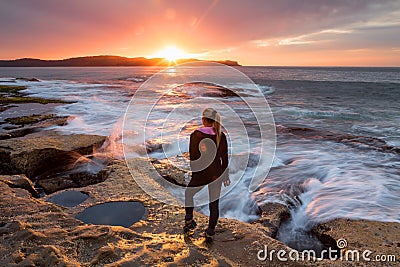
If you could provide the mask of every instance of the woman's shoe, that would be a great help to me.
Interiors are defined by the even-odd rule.
[[[210,229],[207,229],[205,232],[205,238],[207,243],[211,243],[214,239],[215,233],[215,231]]]
[[[185,220],[184,231],[184,232],[188,234],[193,234],[194,232],[195,227],[196,229],[197,224],[193,219],[189,219],[191,220]]]

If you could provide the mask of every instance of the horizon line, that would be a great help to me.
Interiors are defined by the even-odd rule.
[[[236,62],[238,65],[238,67],[276,67],[311,68],[400,68],[400,65],[395,66],[391,65],[262,65],[246,65],[239,63],[239,61],[232,59],[210,59],[188,58],[180,58],[175,61],[194,60],[208,62],[222,62],[227,61]],[[105,54],[96,55],[76,56],[54,59],[43,59],[35,57],[24,57],[9,59],[0,59],[0,61],[13,61],[26,59],[48,61],[59,61],[78,58],[93,57],[119,57],[129,59],[133,59],[142,58],[148,60],[160,59],[168,61],[168,59],[160,57],[135,56],[131,57],[118,55]],[[120,66],[60,66],[61,67],[136,67],[134,66]],[[0,66],[1,68],[5,68],[4,66]],[[156,65],[152,67],[157,67]],[[18,66],[14,68],[19,68]],[[31,67],[34,68],[34,66]]]

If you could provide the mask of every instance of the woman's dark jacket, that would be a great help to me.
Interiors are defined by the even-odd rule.
[[[189,151],[190,155],[190,163],[192,171],[192,177],[189,186],[201,186],[210,183],[218,178],[222,175],[220,180],[224,181],[228,179],[228,157],[227,140],[225,134],[221,131],[221,140],[215,154],[216,142],[216,135],[208,134],[198,130],[195,130],[190,137]]]

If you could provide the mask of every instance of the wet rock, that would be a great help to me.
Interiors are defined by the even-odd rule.
[[[101,146],[105,139],[104,136],[78,134],[70,135],[63,135],[48,131],[50,132],[27,135],[23,137],[4,140],[0,140],[0,174],[14,174],[23,173],[32,178],[36,175],[60,165],[68,165],[74,162],[83,155],[92,154],[94,149]]]
[[[20,123],[22,128],[17,128],[19,127],[9,129],[8,127],[3,127],[3,132],[0,133],[0,140],[10,139],[11,138],[22,137],[29,134],[36,132],[48,127],[55,126],[62,126],[66,125],[70,118],[69,116],[55,116],[52,114],[48,115],[44,115],[39,117],[34,117],[27,120],[17,121],[14,120],[14,122]],[[31,123],[25,123],[29,126],[27,126],[23,123],[30,121],[28,120],[32,119]],[[19,119],[24,117],[18,117]],[[26,116],[29,117],[31,116]]]
[[[361,253],[366,250],[372,251],[371,258],[376,255],[396,255],[397,262],[399,258],[399,249],[397,245],[398,240],[400,240],[400,223],[392,222],[382,222],[363,220],[338,219],[317,225],[312,230],[325,245],[339,249],[338,246],[342,247],[342,254],[345,255],[346,251],[357,250]],[[395,266],[395,263],[386,262],[387,266]],[[360,263],[365,262],[360,255]]]
[[[85,172],[71,173],[67,171],[63,174],[55,173],[44,178],[43,179],[43,175],[37,179],[36,184],[43,189],[46,194],[51,194],[57,191],[70,188],[77,188],[85,186],[102,182],[108,177],[108,173],[107,168],[96,173]]]
[[[25,175],[21,174],[22,175],[0,175],[0,181],[3,182],[9,186],[13,188],[21,188],[27,190],[32,196],[36,198],[39,197],[39,194],[36,190],[32,182]]]
[[[218,85],[212,83],[204,82],[190,82],[192,83],[187,83],[183,85],[176,88],[177,89],[186,89],[191,87],[195,87],[194,88],[190,90],[198,90],[200,95],[204,97],[221,97],[238,96],[238,94],[232,90],[228,88]]]
[[[8,131],[0,133],[0,140],[3,140],[12,138],[25,136],[25,135],[33,133],[35,130],[35,128],[31,127],[27,127],[29,128],[18,129],[10,131]]]
[[[275,238],[282,223],[286,221],[290,218],[290,213],[289,208],[285,205],[278,203],[266,203],[259,206],[260,214],[260,218],[252,224],[261,224],[265,227],[264,230],[267,235],[273,238]]]
[[[389,145],[383,140],[373,137],[361,136],[344,133],[338,133],[325,130],[314,129],[305,127],[287,126],[283,126],[281,125],[277,127],[277,134],[289,134],[298,136],[302,138],[311,139],[316,139],[333,141],[341,143],[357,148],[364,149],[368,148],[369,149],[386,152],[400,154],[400,148]]]
[[[168,181],[177,185],[184,186],[186,186],[185,175],[186,175],[186,171],[180,168],[179,168],[173,164],[171,164],[170,159],[152,159],[151,162],[157,171],[162,177]]]
[[[74,118],[70,116],[52,116],[44,120],[43,120],[35,124],[35,128],[40,128],[38,129],[45,128],[52,126],[63,126],[67,124],[67,122]]]
[[[18,77],[19,78],[15,78],[15,80],[18,80],[30,82],[40,82],[40,80],[36,78],[32,78]]]
[[[53,114],[31,114],[33,115],[17,117],[7,118],[3,121],[16,125],[21,125],[21,126],[33,124],[47,120],[54,118],[56,116]]]

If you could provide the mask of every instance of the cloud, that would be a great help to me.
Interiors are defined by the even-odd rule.
[[[309,49],[326,50],[339,49],[386,48],[399,47],[400,1],[354,0],[307,0],[303,1],[291,0],[257,0],[169,1],[155,0],[143,1],[121,0],[85,0],[54,1],[50,0],[16,0],[12,1],[0,0],[0,31],[2,35],[2,46],[0,57],[39,56],[47,55],[48,57],[103,53],[107,54],[130,53],[134,55],[152,54],[155,50],[171,43],[184,47],[188,52],[209,55],[236,52],[253,47],[264,49],[281,46],[292,51],[303,51]]]
[[[350,50],[359,49],[386,48],[400,47],[400,21],[383,22],[378,20],[364,25],[359,23],[350,24],[341,28],[333,28],[287,38],[275,38],[263,40],[258,40],[251,42],[258,47],[277,46],[302,46],[308,49],[326,50],[329,49],[346,49]]]

